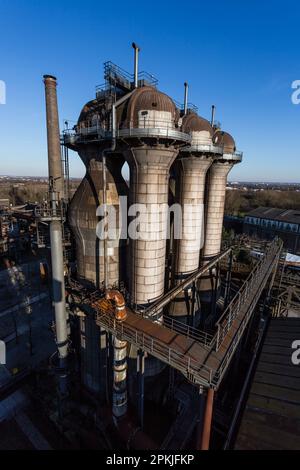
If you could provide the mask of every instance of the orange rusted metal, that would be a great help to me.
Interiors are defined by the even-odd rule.
[[[107,300],[112,300],[115,304],[115,316],[116,320],[120,321],[124,321],[127,317],[127,313],[125,304],[125,300],[122,294],[122,293],[117,290],[107,290],[105,296]]]
[[[202,436],[201,445],[201,450],[209,450],[210,440],[212,422],[213,412],[214,390],[210,388],[209,387],[207,394],[206,404],[205,411],[204,419]]]

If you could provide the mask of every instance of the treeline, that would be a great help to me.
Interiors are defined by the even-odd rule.
[[[284,209],[289,209],[300,210],[300,192],[294,191],[281,191],[269,190],[257,191],[227,190],[226,194],[225,211],[227,215],[243,216],[248,212],[260,206],[281,208]]]
[[[22,205],[26,203],[42,203],[47,197],[48,185],[47,183],[31,182],[27,182],[23,184],[18,184],[5,182],[5,183],[0,184],[0,198],[8,199],[13,206]],[[70,180],[70,195],[72,196],[79,184],[79,180]]]

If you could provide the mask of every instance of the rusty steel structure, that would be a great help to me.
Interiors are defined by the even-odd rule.
[[[101,408],[101,420],[110,411],[116,432],[123,445],[150,448],[178,443],[171,431],[179,427],[175,403],[185,401],[183,409],[189,418],[183,422],[181,445],[192,438],[196,449],[210,449],[218,398],[232,373],[238,369],[240,351],[255,332],[257,318],[271,299],[271,288],[278,283],[277,268],[281,259],[282,243],[277,239],[265,245],[260,258],[254,262],[248,277],[240,280],[237,293],[231,289],[235,246],[222,250],[222,232],[227,176],[232,167],[242,161],[242,153],[237,151],[234,139],[216,124],[213,105],[211,122],[198,115],[197,108],[188,101],[188,86],[185,82],[184,104],[180,105],[159,89],[157,80],[151,75],[138,70],[140,49],[134,42],[134,74],[129,74],[110,61],[104,64],[105,84],[96,88],[96,97],[85,104],[74,127],[65,129],[61,135],[62,153],[65,163],[68,149],[76,151],[85,164],[86,174],[69,204],[64,195],[64,179],[57,140],[58,114],[55,104],[56,83],[53,77],[45,76],[49,159],[49,175],[52,182],[52,203],[36,212],[36,216],[56,226],[68,226],[73,236],[73,269],[56,253],[64,245],[58,236],[51,238],[53,276],[60,277],[61,297],[56,306],[56,332],[59,352],[70,343],[78,361],[80,385],[91,401]],[[161,410],[166,407],[173,420],[164,439],[144,432],[149,403]],[[170,173],[174,182],[173,202],[183,208],[182,236],[175,240],[174,221],[168,212],[170,205]],[[116,230],[110,231],[108,213],[112,207],[117,217]],[[71,330],[68,335],[64,289],[66,284]],[[153,216],[151,221],[135,218],[142,208]],[[225,266],[229,268],[225,279],[221,276]],[[131,237],[132,226],[139,236]],[[171,245],[173,255],[170,260],[168,250]],[[60,272],[54,267],[58,259]],[[173,240],[170,246],[166,233]]]

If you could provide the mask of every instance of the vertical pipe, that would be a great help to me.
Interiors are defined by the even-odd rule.
[[[119,340],[115,335],[113,342],[114,342],[114,356],[113,373],[114,377],[113,390],[113,414],[116,420],[125,415],[127,411],[127,385],[126,381],[127,371],[127,363],[126,359],[127,353],[127,342]]]
[[[137,362],[138,384],[138,414],[140,427],[143,429],[144,423],[144,378],[145,362],[145,358],[144,351],[140,349],[138,351],[137,358]]]
[[[210,388],[209,387],[207,394],[205,411],[203,429],[201,443],[201,450],[209,450],[210,440],[211,430],[212,420],[213,410],[214,390]]]
[[[62,170],[61,151],[60,140],[59,123],[57,99],[57,94],[56,90],[57,84],[56,77],[49,75],[44,75],[46,107],[47,134],[48,152],[48,158],[49,180],[52,180],[54,184],[54,189],[58,194],[58,199],[64,199],[64,180]]]
[[[201,446],[198,444],[202,441],[203,424],[205,408],[205,400],[204,391],[202,386],[200,386],[199,393],[199,407],[197,421],[195,437],[196,439],[195,445],[197,449]]]
[[[184,89],[184,115],[188,114],[187,113],[188,99],[188,84],[186,81],[184,84],[185,91]]]
[[[52,220],[50,224],[51,261],[52,265],[53,303],[54,301],[56,333],[56,337],[59,357],[59,365],[61,370],[60,379],[60,390],[63,394],[66,390],[66,375],[64,371],[66,359],[68,354],[66,309],[65,302],[64,268],[62,244],[62,229],[61,222],[57,220]]]
[[[138,86],[138,58],[140,49],[133,41],[132,46],[134,49],[134,88],[137,88]]]
[[[104,150],[102,153],[102,169],[103,197],[103,201],[102,199],[104,217],[106,218],[107,216],[107,189],[106,168],[106,153]],[[107,224],[105,227],[105,231],[103,243],[104,251],[104,287],[105,291],[107,290],[108,286],[108,263],[107,242]]]
[[[215,116],[215,105],[212,105],[211,110],[211,124],[212,128],[214,126]]]
[[[52,219],[50,223],[50,232],[51,254],[52,272],[53,298],[55,314],[56,336],[58,350],[60,371],[61,369],[59,384],[61,393],[66,392],[66,385],[65,362],[68,354],[67,331],[67,319],[65,301],[64,268],[63,251],[62,222],[57,219]],[[48,154],[49,178],[49,183],[51,198],[52,215],[56,215],[57,199],[64,199],[64,184],[62,172],[61,152],[56,87],[56,78],[49,75],[44,75],[45,92],[46,102],[47,130]]]

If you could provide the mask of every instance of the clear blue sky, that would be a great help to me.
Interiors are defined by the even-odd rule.
[[[125,1],[29,0],[0,0],[0,79],[7,83],[7,105],[0,105],[0,174],[47,175],[47,163],[44,96],[42,75],[48,73],[58,76],[59,109],[61,124],[64,119],[76,120],[83,104],[94,96],[95,85],[103,82],[102,63],[109,59],[128,70],[132,71],[132,55],[131,42],[135,41],[141,46],[140,67],[158,76],[160,89],[182,102],[184,80],[190,83],[190,100],[198,106],[200,115],[209,117],[211,103],[217,106],[216,118],[221,121],[223,129],[233,133],[239,149],[244,151],[244,161],[231,172],[230,180],[300,181],[300,144],[299,139],[300,107],[291,103],[291,82],[300,78],[300,56],[299,37],[300,1],[253,0],[241,1],[226,0],[202,1]],[[76,154],[71,154],[71,176],[81,176],[84,168]]]

